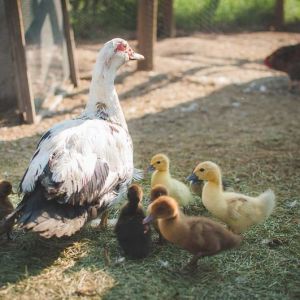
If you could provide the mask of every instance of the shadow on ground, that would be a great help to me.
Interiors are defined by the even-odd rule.
[[[242,85],[232,85],[221,88],[207,96],[197,98],[183,104],[135,119],[131,119],[128,123],[135,147],[135,160],[138,167],[142,168],[146,167],[152,155],[159,152],[165,152],[170,156],[172,173],[182,180],[199,160],[213,160],[221,165],[224,173],[234,184],[235,189],[249,193],[256,194],[269,187],[273,188],[277,196],[278,205],[273,217],[263,225],[248,232],[241,249],[203,260],[199,271],[191,276],[183,277],[176,271],[188,260],[189,255],[173,246],[154,248],[153,255],[141,262],[129,261],[117,264],[115,262],[119,254],[112,230],[101,233],[87,228],[70,240],[41,240],[29,234],[22,235],[13,242],[0,247],[1,266],[0,281],[3,291],[13,284],[17,287],[26,281],[29,289],[44,286],[53,297],[51,287],[36,279],[50,268],[55,269],[65,268],[58,285],[68,286],[68,282],[72,281],[72,276],[83,269],[101,270],[111,278],[110,284],[101,293],[107,299],[135,299],[135,295],[145,299],[158,298],[209,297],[216,300],[221,292],[223,297],[251,297],[254,289],[259,297],[285,299],[296,294],[296,290],[297,230],[293,224],[299,220],[298,213],[287,205],[297,199],[300,193],[299,118],[300,108],[298,95],[291,95],[286,90],[286,81],[276,77],[256,80]],[[7,172],[8,179],[12,179],[15,186],[23,174],[37,141],[38,137],[34,136],[10,142],[2,142],[0,154],[3,159],[0,164],[1,173]],[[271,237],[283,238],[288,242],[275,249],[270,249],[260,241]],[[142,94],[149,92],[150,84],[142,88],[134,89],[123,95],[123,99],[137,92]],[[190,209],[190,214],[199,214],[203,212],[198,206]],[[144,189],[149,190],[149,179],[143,182]],[[105,250],[110,257],[110,264],[104,254]],[[77,248],[84,240],[84,246]],[[66,291],[65,297],[71,297]],[[69,252],[64,254],[67,247]],[[261,86],[265,87],[262,93]]]

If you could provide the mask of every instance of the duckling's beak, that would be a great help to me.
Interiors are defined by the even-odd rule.
[[[202,180],[199,180],[197,176],[196,177],[195,173],[192,173],[191,175],[186,178],[186,180],[193,183],[193,184],[198,183],[202,182],[200,181]]]
[[[151,215],[149,215],[145,218],[143,219],[143,223],[144,225],[152,222],[154,219],[153,215],[149,214]]]
[[[155,170],[155,169],[153,165],[151,165],[147,168],[147,172],[150,173],[154,172]]]
[[[148,224],[144,224],[144,234],[147,234],[148,233],[150,229],[150,225]]]

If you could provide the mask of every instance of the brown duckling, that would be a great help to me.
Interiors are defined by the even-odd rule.
[[[161,196],[164,196],[168,195],[168,192],[165,186],[158,184],[152,188],[150,196],[150,203],[154,202],[155,200]],[[161,233],[160,232],[158,225],[158,221],[156,220],[153,221],[153,226],[159,235],[159,239],[158,243],[161,244],[165,241]]]
[[[175,199],[167,196],[161,196],[148,206],[149,215],[144,220],[144,225],[155,219],[158,220],[159,229],[164,238],[174,244],[188,251],[194,255],[187,267],[192,268],[196,268],[198,259],[202,257],[214,255],[224,250],[230,249],[238,246],[241,241],[241,237],[229,231],[220,224],[213,221],[205,217],[192,217],[184,215],[180,210],[178,204]]]
[[[14,207],[8,196],[12,193],[12,186],[10,182],[4,180],[0,182],[0,235],[6,233],[8,239],[11,239],[11,231],[13,226],[13,222],[9,222],[9,224],[8,225],[5,221],[4,223],[4,218],[14,211]]]
[[[131,258],[144,258],[149,254],[151,245],[151,233],[148,227],[143,224],[143,219],[145,218],[145,214],[141,203],[143,196],[143,192],[141,186],[134,184],[129,187],[127,195],[128,197],[128,201],[121,210],[117,223],[115,227],[115,232],[120,246],[124,252],[125,255]]]

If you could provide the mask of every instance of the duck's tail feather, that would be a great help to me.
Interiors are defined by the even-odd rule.
[[[140,169],[134,168],[133,175],[133,180],[135,181],[139,181],[143,179],[144,179],[144,171]]]
[[[23,199],[19,206],[20,206],[20,213],[17,221],[22,228],[36,232],[41,236],[45,238],[69,236],[80,230],[86,222],[88,218],[88,213],[85,207],[69,205],[70,204],[60,204],[54,199],[48,200],[45,198],[43,188],[39,186],[30,194],[25,194]]]
[[[274,192],[270,189],[268,189],[268,190],[259,195],[258,199],[259,198],[261,205],[264,219],[268,218],[271,214],[276,204],[275,200],[275,196]]]

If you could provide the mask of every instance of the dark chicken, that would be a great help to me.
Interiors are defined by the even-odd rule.
[[[285,46],[280,48],[275,51],[264,60],[265,65],[272,69],[284,72],[288,74],[291,81],[290,84],[290,90],[297,86],[300,87],[300,43],[295,45]]]

